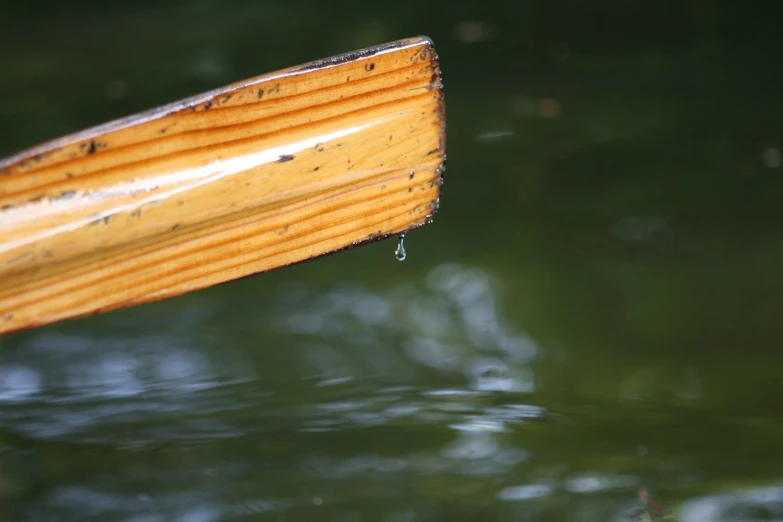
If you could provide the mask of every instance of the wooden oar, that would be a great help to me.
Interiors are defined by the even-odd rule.
[[[346,54],[255,78],[45,143],[0,161],[0,334],[169,297],[294,263],[411,230],[429,222],[437,211],[445,157],[444,105],[437,57],[429,38],[414,38]]]

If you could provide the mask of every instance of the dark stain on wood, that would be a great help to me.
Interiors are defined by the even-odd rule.
[[[20,261],[28,259],[34,259],[35,255],[31,252],[28,252],[14,257],[6,261],[6,266],[9,266],[14,264]]]
[[[372,62],[368,64],[365,64],[365,71],[368,72],[372,71],[375,69],[375,65],[374,62]]]
[[[436,72],[431,75],[431,77],[428,86],[428,90],[438,89],[440,88],[440,84],[439,80],[440,78],[439,74]]]
[[[107,146],[107,143],[94,140],[90,140],[90,141],[86,143],[82,143],[80,147],[87,155],[91,155]]]
[[[257,96],[259,100],[263,98],[264,94],[264,89],[258,89]]]
[[[283,163],[291,161],[295,159],[295,155],[280,155],[276,161],[278,163]]]
[[[89,224],[92,226],[95,226],[101,224],[106,225],[113,219],[114,215],[109,215],[102,217],[98,217],[97,219],[93,219]]]
[[[18,169],[22,169],[26,167],[30,167],[30,162],[37,163],[61,150],[62,148],[58,147],[53,149],[37,153],[31,157],[21,161],[16,165]],[[4,168],[0,173],[1,174],[12,174],[11,170],[7,171],[6,172]]]
[[[305,71],[343,64],[356,61],[363,58],[367,58],[375,55],[383,51],[397,49],[401,48],[408,44],[408,41],[400,41],[373,47],[348,53],[333,57],[319,60],[303,65],[297,69]]]

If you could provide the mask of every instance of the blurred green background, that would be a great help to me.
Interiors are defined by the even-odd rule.
[[[675,521],[776,520],[783,518],[783,370],[779,346],[783,337],[783,235],[778,224],[783,213],[782,3],[687,0],[432,1],[362,2],[270,1],[116,2],[27,0],[0,4],[0,156],[60,135],[266,72],[385,41],[423,34],[433,38],[441,59],[448,116],[448,165],[441,208],[433,224],[406,236],[407,261],[396,262],[392,240],[151,305],[0,337],[0,521],[345,521],[630,520],[657,511],[639,500],[640,488],[649,488]]]

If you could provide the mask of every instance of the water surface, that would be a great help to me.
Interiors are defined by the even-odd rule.
[[[395,260],[396,239],[171,300],[0,338],[0,520],[132,521],[311,520],[358,522],[569,520],[626,521],[643,514],[639,490],[650,490],[674,519],[690,522],[783,519],[783,384],[779,346],[783,336],[783,237],[780,231],[783,161],[777,4],[751,6],[701,2],[641,2],[632,10],[614,2],[508,3],[499,2],[415,3],[216,2],[54,3],[39,0],[4,6],[0,22],[0,154],[266,71],[418,33],[433,37],[442,60],[448,115],[448,168],[441,209],[433,224],[405,236],[406,261]]]

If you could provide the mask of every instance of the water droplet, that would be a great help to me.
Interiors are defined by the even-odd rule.
[[[404,261],[407,255],[404,246],[404,240],[405,234],[400,235],[398,244],[395,252],[395,256],[398,261]]]

